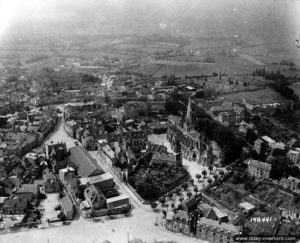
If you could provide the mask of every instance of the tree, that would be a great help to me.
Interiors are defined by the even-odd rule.
[[[213,166],[211,164],[208,168],[208,169],[211,175],[211,171],[213,171]]]
[[[169,192],[167,196],[169,197],[170,200],[173,196],[173,192]]]
[[[201,177],[201,175],[199,174],[197,174],[195,175],[198,180],[198,183]],[[202,173],[203,175],[203,172]]]
[[[190,182],[192,186],[194,183],[194,179],[190,179]]]
[[[174,208],[175,207],[175,203],[173,203],[175,202],[171,203],[171,207]]]
[[[253,145],[255,140],[257,139],[257,135],[252,129],[248,129],[246,133],[246,138],[247,142],[251,144],[252,145]]]
[[[227,170],[228,172],[232,170],[233,169],[229,166],[227,166],[226,168],[226,172]]]
[[[179,200],[182,204],[182,201],[185,199],[182,197],[180,197]]]
[[[212,179],[210,178],[208,178],[207,181],[210,185],[212,183]]]
[[[188,191],[190,192],[187,192],[187,196],[190,198],[192,196],[192,192]]]
[[[186,182],[182,184],[182,187],[185,191],[188,187],[188,184]]]
[[[220,176],[223,176],[224,175],[224,171],[222,170],[220,170],[219,173]]]
[[[157,209],[158,204],[155,202],[154,201],[151,205],[152,208],[155,212],[156,207]]]
[[[266,157],[266,145],[264,142],[262,143],[261,144],[259,156],[259,160],[263,162],[265,161]]]
[[[198,190],[198,187],[195,187],[194,189],[194,193],[195,191],[197,194]]]
[[[203,169],[202,174],[204,177],[205,178],[207,174],[207,172],[208,171],[204,170]]]
[[[159,200],[159,201],[161,204],[165,203],[166,199],[165,201],[165,197],[161,197]]]
[[[214,174],[213,177],[216,181],[218,179],[218,175],[216,174]]]

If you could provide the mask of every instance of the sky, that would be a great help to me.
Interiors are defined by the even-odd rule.
[[[300,27],[300,0],[283,0],[279,1],[273,0],[177,0],[0,0],[0,38],[7,34],[13,30],[18,31],[21,29],[32,30],[37,29],[37,31],[50,29],[54,29],[59,27],[67,29],[77,28],[82,29],[92,28],[96,29],[100,26],[109,23],[122,29],[136,28],[135,31],[139,31],[141,28],[147,30],[153,28],[153,25],[158,27],[158,23],[165,23],[171,26],[176,26],[177,29],[190,28],[189,31],[200,31],[201,28],[205,31],[211,28],[219,29],[224,26],[224,31],[230,31],[231,26],[236,22],[235,17],[245,22],[249,20],[262,19],[261,28],[268,30],[269,22],[264,19],[269,18],[273,21],[278,16],[278,24],[283,25],[289,25],[292,29],[287,31],[294,32],[290,35],[295,35]],[[259,27],[256,23],[253,28]],[[271,33],[275,30],[270,29]]]

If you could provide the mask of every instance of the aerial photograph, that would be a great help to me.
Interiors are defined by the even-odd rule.
[[[0,243],[219,243],[250,242],[291,243],[300,242],[300,0],[0,0]]]

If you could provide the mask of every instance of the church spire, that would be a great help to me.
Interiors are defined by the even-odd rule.
[[[190,129],[192,125],[192,115],[191,102],[191,98],[189,98],[189,100],[186,114],[184,126],[184,129],[187,133],[189,129]]]

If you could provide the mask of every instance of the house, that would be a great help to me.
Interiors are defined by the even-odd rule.
[[[268,179],[270,174],[271,169],[271,165],[267,163],[262,162],[257,160],[250,159],[247,161],[248,167],[248,173],[252,176],[253,176],[257,179]]]
[[[87,149],[93,149],[95,147],[95,143],[94,138],[87,129],[85,129],[82,134],[81,140],[82,142],[82,146]]]
[[[286,219],[298,222],[300,222],[300,208],[294,206],[288,205],[285,207],[281,207],[279,208],[281,212],[282,217],[284,217]]]
[[[278,149],[284,151],[285,151],[286,145],[284,143],[280,142],[277,142],[273,143],[270,145],[271,151],[275,151],[273,150]]]
[[[74,178],[75,173],[75,169],[71,167],[66,167],[68,168],[60,169],[59,172],[59,179],[64,183],[66,180],[69,174],[71,174]]]
[[[54,172],[47,170],[46,169],[43,173],[44,183],[43,181],[43,186],[45,193],[57,193],[61,192],[61,185],[57,176],[52,173]]]
[[[29,201],[25,198],[8,198],[3,201],[2,211],[3,215],[25,215],[29,207]]]
[[[32,193],[33,197],[37,199],[38,198],[40,194],[40,190],[38,185],[34,184],[22,184],[21,187],[19,187],[17,191],[17,196],[18,194],[27,193]]]
[[[197,206],[197,205],[199,201],[202,196],[202,194],[200,193],[198,194],[197,194],[194,196],[184,201],[183,202],[182,204],[184,209],[189,212],[196,206]]]
[[[275,145],[276,141],[271,138],[267,136],[262,136],[261,139],[271,148],[274,143]]]
[[[115,164],[117,161],[115,155],[115,153],[107,143],[103,143],[99,146],[100,148],[97,153],[100,158],[104,160],[105,160],[105,162],[111,166],[115,165]]]
[[[91,156],[83,147],[79,146],[75,146],[69,149],[71,154],[70,156],[70,160],[78,169],[78,175],[82,177],[88,177],[103,174],[103,170],[99,165],[96,160],[91,157]]]
[[[288,151],[286,155],[287,159],[288,158],[292,161],[293,161],[294,164],[299,164],[300,160],[300,151],[294,150],[292,150],[292,149]]]
[[[84,186],[91,185],[93,185],[103,191],[113,188],[115,184],[113,180],[113,176],[108,172],[105,173],[100,175],[98,175],[86,178],[80,178],[80,184]]]
[[[78,127],[76,130],[76,140],[81,141],[82,134],[84,130],[82,127]]]
[[[248,202],[244,201],[246,202],[241,202],[238,206],[239,210],[240,210],[245,214],[249,214],[255,212],[256,208],[256,207]]]
[[[89,185],[84,191],[84,197],[88,203],[91,209],[93,209],[97,210],[105,206],[105,202],[102,197],[100,193],[96,188],[94,185]]]
[[[223,242],[231,243],[235,242],[234,240],[234,236],[239,234],[240,232],[240,228],[231,224],[227,223],[223,223],[210,219],[202,217],[197,223],[196,232],[196,238],[199,239],[211,242],[218,243],[225,243]]]
[[[227,223],[229,221],[228,216],[229,215],[227,215],[217,208],[215,207],[210,207],[203,212],[204,217],[209,219],[216,220],[220,222],[223,222]]]
[[[292,191],[295,193],[296,193],[300,194],[300,179],[290,176],[287,178],[284,177],[280,180],[279,185],[280,185],[284,188]]]
[[[121,195],[114,197],[106,199],[107,208],[110,209],[120,208],[124,207],[128,207],[130,203],[129,198],[127,195],[121,194]]]
[[[169,211],[167,212],[166,221],[166,228],[170,231],[178,233],[181,233],[188,236],[192,236],[190,230],[190,219],[186,211],[179,210],[175,215],[174,213]]]
[[[55,143],[47,144],[44,146],[46,157],[46,159],[54,159],[58,161],[64,160],[67,156],[67,148],[66,143],[60,142],[62,143]]]
[[[161,153],[157,152],[153,154],[150,164],[156,165],[159,164],[166,164],[170,166],[176,166],[181,165],[181,161],[177,161],[176,156],[174,154],[170,153]]]
[[[66,215],[66,219],[70,220],[73,219],[74,213],[74,206],[72,202],[72,201],[68,195],[67,195],[63,197],[60,201],[63,213]]]

